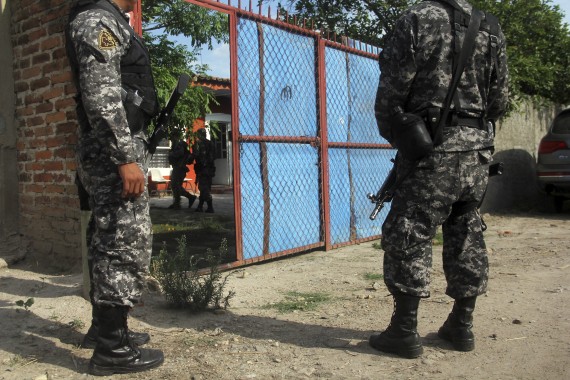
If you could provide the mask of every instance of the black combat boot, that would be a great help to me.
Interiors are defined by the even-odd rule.
[[[207,203],[207,208],[205,212],[208,213],[214,213],[213,205],[213,201],[212,200],[208,200]]]
[[[195,202],[197,198],[196,196],[189,193],[187,194],[189,194],[187,198],[188,198],[189,204],[188,203],[188,208],[191,208],[194,203]]]
[[[130,373],[143,371],[157,367],[163,363],[164,359],[162,351],[149,349],[142,349],[137,347],[130,338],[128,333],[127,318],[129,308],[124,306],[118,306],[114,307],[101,307],[99,315],[99,333],[96,346],[89,364],[89,373],[98,376],[109,376],[115,373]]]
[[[195,212],[203,212],[203,206],[204,202],[203,200],[199,200],[199,203],[196,209],[195,208]]]
[[[455,300],[455,301],[452,311],[438,332],[439,337],[452,343],[453,348],[458,351],[472,351],[475,347],[475,341],[473,331],[472,333],[473,319],[472,314],[474,310],[477,296],[474,296]]]
[[[423,353],[423,348],[417,330],[417,314],[420,298],[401,293],[393,294],[395,306],[391,321],[387,329],[381,333],[372,335],[369,339],[369,344],[374,348],[380,351],[392,353],[405,358],[415,358],[419,356]]]
[[[97,340],[99,329],[99,315],[98,317],[99,309],[97,306],[92,306],[92,322],[90,327],[87,333],[84,337],[80,347],[82,348],[93,349],[96,347]],[[150,336],[146,333],[139,333],[131,331],[128,331],[130,337],[133,342],[138,346],[144,345],[150,341]]]

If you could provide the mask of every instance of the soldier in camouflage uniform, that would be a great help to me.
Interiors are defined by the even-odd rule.
[[[178,135],[172,141],[172,147],[168,156],[169,162],[172,167],[170,181],[171,179],[171,187],[173,195],[173,204],[169,206],[169,209],[181,209],[181,197],[183,196],[187,198],[189,202],[187,208],[191,208],[197,197],[187,191],[184,187],[184,181],[186,174],[188,171],[187,165],[189,162],[191,155],[188,148],[188,144],[182,138],[182,136]]]
[[[492,156],[494,132],[488,121],[495,121],[504,113],[507,103],[507,71],[505,38],[496,22],[497,36],[492,35],[484,19],[477,35],[473,56],[468,59],[456,92],[457,101],[451,106],[450,119],[446,120],[441,140],[432,153],[414,163],[397,157],[397,173],[405,173],[410,167],[415,166],[395,193],[390,211],[382,227],[382,247],[384,251],[384,280],[395,301],[395,308],[390,325],[383,333],[371,335],[369,344],[376,349],[409,358],[418,357],[423,351],[417,330],[417,312],[420,299],[429,297],[430,270],[432,263],[432,241],[439,225],[443,228],[443,263],[447,284],[446,294],[455,300],[453,310],[438,333],[440,337],[451,342],[456,350],[469,351],[474,348],[474,337],[472,331],[472,314],[477,296],[485,292],[488,279],[488,264],[481,219],[477,208],[484,196],[488,179],[488,164]],[[443,1],[424,1],[408,9],[398,21],[379,57],[381,74],[376,103],[376,113],[381,135],[393,144],[392,113],[399,106],[406,112],[424,117],[429,109],[442,109],[452,77],[453,51],[454,39],[452,29],[454,8]],[[471,15],[472,7],[466,0],[455,0],[465,15]],[[462,47],[466,27],[457,34]]]
[[[200,192],[199,199],[199,203],[195,211],[198,212],[202,212],[204,203],[208,204],[205,212],[210,213],[214,213],[213,204],[213,200],[211,192],[212,181],[216,171],[215,162],[215,147],[213,142],[208,137],[206,133],[206,129],[202,128],[197,131],[196,136],[196,140],[192,146],[192,155],[191,162],[194,161],[194,168],[196,175],[196,181]]]
[[[152,237],[146,171],[146,129],[150,120],[159,111],[147,49],[130,26],[126,12],[133,10],[137,0],[78,0],[73,3],[66,32],[66,46],[77,89],[77,113],[79,125],[79,138],[77,150],[78,172],[81,183],[88,194],[92,215],[88,230],[89,242],[89,261],[91,272],[91,297],[94,321],[88,334],[94,335],[96,344],[88,369],[93,375],[106,375],[143,371],[160,365],[164,359],[162,351],[138,348],[149,339],[148,334],[137,334],[128,330],[127,318],[130,308],[139,303],[150,261]],[[83,344],[90,346],[87,338]]]

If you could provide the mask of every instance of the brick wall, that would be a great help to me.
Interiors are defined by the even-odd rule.
[[[68,13],[70,0],[11,0],[12,24],[12,41],[14,57],[14,81],[16,96],[16,110],[20,213],[20,231],[30,253],[39,258],[47,259],[64,267],[77,264],[81,259],[80,228],[80,214],[74,181],[76,167],[74,149],[76,141],[75,104],[72,97],[75,92],[65,52],[64,28]]]

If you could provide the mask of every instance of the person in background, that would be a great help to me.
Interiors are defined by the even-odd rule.
[[[179,134],[173,138],[171,150],[168,155],[169,163],[172,167],[170,181],[171,179],[171,187],[173,195],[173,204],[169,206],[169,209],[181,209],[181,197],[184,196],[189,200],[188,208],[191,208],[197,198],[196,196],[188,192],[184,187],[184,180],[188,171],[187,165],[190,159],[190,152],[188,148],[188,144],[183,140],[181,135]]]
[[[88,196],[92,214],[87,233],[89,241],[88,256],[91,280],[91,299],[93,310],[93,322],[82,346],[95,346],[89,365],[89,373],[99,376],[144,371],[161,365],[165,359],[161,350],[139,348],[150,339],[148,334],[134,333],[128,329],[127,320],[130,309],[140,302],[149,268],[152,245],[152,227],[150,219],[146,171],[146,131],[151,118],[157,114],[159,108],[148,53],[141,38],[131,28],[127,13],[133,11],[137,0],[76,0],[72,4],[66,29],[66,48],[77,91],[78,143],[77,150],[78,174],[80,182]]]
[[[194,170],[196,174],[196,180],[200,194],[199,197],[199,203],[195,211],[198,212],[202,212],[204,203],[208,204],[205,212],[210,213],[214,213],[213,202],[211,192],[212,180],[215,175],[216,170],[215,163],[215,147],[213,142],[208,138],[205,127],[197,131],[196,135],[196,139],[192,147],[192,155],[191,162],[194,161]]]

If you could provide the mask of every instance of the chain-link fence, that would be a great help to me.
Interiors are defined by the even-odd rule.
[[[374,113],[374,101],[379,78],[379,68],[373,53],[354,54],[358,50],[322,39],[318,33],[303,34],[278,23],[265,23],[263,18],[237,17],[237,69],[239,100],[239,165],[240,175],[242,260],[255,260],[322,246],[331,247],[354,243],[379,236],[386,210],[374,222],[368,218],[373,207],[366,195],[377,190],[389,171],[393,152],[378,134]]]
[[[230,34],[232,62],[232,146],[236,148],[233,157],[236,215],[237,265],[321,247],[330,248],[364,241],[379,237],[382,223],[390,205],[373,222],[368,218],[374,207],[367,198],[367,193],[376,192],[388,174],[395,151],[379,136],[374,113],[374,102],[380,74],[377,62],[378,49],[346,38],[341,44],[319,32],[301,27],[298,20],[281,21],[253,13],[251,1],[248,11],[242,9],[241,0],[236,8],[231,1],[187,0],[228,14],[230,18]]]

